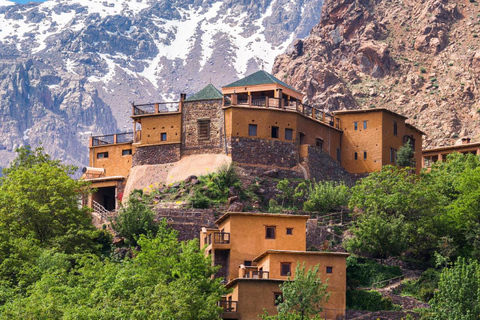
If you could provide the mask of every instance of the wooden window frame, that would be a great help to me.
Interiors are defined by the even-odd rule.
[[[277,126],[271,126],[271,138],[274,139],[279,139],[279,129],[281,129]]]
[[[211,120],[209,119],[198,119],[197,122],[197,133],[198,131],[197,139],[200,141],[206,141],[210,140],[211,130]]]
[[[285,140],[289,141],[293,141],[294,135],[293,129],[289,128],[285,128]],[[287,135],[287,132],[289,132],[289,135]]]
[[[291,276],[292,273],[291,272],[292,268],[291,270],[292,263],[290,262],[280,262],[280,275],[283,276]],[[288,271],[285,275],[283,268],[284,264],[286,267],[288,264],[289,268],[289,273]]]
[[[107,151],[105,152],[101,152],[97,153],[96,158],[99,159],[104,159],[109,158],[109,152]]]
[[[331,266],[326,266],[326,274],[333,274],[333,267]]]
[[[258,134],[258,130],[257,132],[258,127],[257,124],[249,124],[248,127],[248,135],[254,137],[256,137]],[[255,134],[250,134],[252,133],[253,129]],[[252,128],[252,131],[251,130]]]
[[[265,226],[265,239],[276,239],[276,226]],[[273,237],[268,237],[268,229],[273,229]]]
[[[286,235],[293,235],[293,230],[294,228],[287,227],[286,230]]]
[[[126,149],[122,150],[122,156],[125,156],[132,155],[132,149]]]
[[[167,132],[163,132],[161,133],[160,134],[160,141],[163,142],[167,141],[168,137]]]

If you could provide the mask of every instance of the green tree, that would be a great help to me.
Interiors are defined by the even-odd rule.
[[[74,167],[61,164],[58,160],[53,160],[39,148],[32,150],[27,147],[18,149],[18,156],[13,162],[12,166],[4,171],[4,176],[0,178],[0,223],[2,230],[9,239],[21,237],[34,239],[44,246],[55,246],[66,252],[73,252],[80,247],[86,248],[92,244],[92,240],[98,236],[91,222],[91,217],[87,208],[79,206],[80,197],[88,194],[90,188],[86,182],[75,180],[70,177],[75,171]]]
[[[293,280],[289,279],[279,286],[282,291],[282,301],[279,301],[278,309],[279,313],[275,316],[270,316],[266,313],[261,317],[264,319],[280,319],[285,320],[302,319],[310,319],[311,317],[319,314],[323,309],[324,304],[328,301],[329,295],[327,291],[328,281],[324,283],[320,280],[319,269],[319,264],[305,272],[305,263],[298,263],[295,272],[295,276]],[[318,316],[314,319],[321,318]]]
[[[305,211],[316,211],[322,213],[328,213],[338,209],[342,206],[347,206],[350,193],[349,188],[343,183],[338,183],[331,181],[321,181],[319,182],[313,182],[309,187],[307,193],[307,201],[305,201],[303,207]]]
[[[440,280],[438,286],[438,290],[434,293],[434,298],[431,302],[432,312],[432,319],[439,320],[469,320],[478,319],[480,312],[480,264],[476,261],[467,262],[464,258],[459,258],[454,267],[444,269],[440,276]]]
[[[141,234],[146,235],[150,233],[154,236],[158,230],[158,224],[154,221],[155,213],[150,206],[147,199],[144,199],[140,190],[135,190],[130,196],[126,205],[120,209],[119,213],[114,218],[112,221],[112,228],[121,236],[126,238],[131,245],[137,245],[137,239]]]
[[[217,319],[222,311],[216,304],[227,291],[219,279],[211,278],[217,269],[212,266],[212,261],[199,248],[198,240],[180,243],[177,238],[177,232],[167,227],[166,220],[159,222],[159,229],[155,237],[140,234],[138,241],[141,249],[134,258],[116,262],[109,259],[101,259],[96,255],[85,254],[78,258],[76,264],[72,267],[68,262],[69,256],[45,255],[43,270],[47,270],[26,295],[10,296],[8,300],[0,309],[0,318],[19,319]]]
[[[397,164],[401,167],[415,167],[416,163],[415,164],[415,159],[414,157],[415,153],[410,143],[406,142],[402,147],[400,147],[397,153]]]

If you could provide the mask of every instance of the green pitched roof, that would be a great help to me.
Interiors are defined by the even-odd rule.
[[[221,99],[223,96],[221,92],[211,84],[209,84],[204,88],[190,97],[185,100],[186,101],[210,100]]]
[[[244,78],[223,87],[224,88],[235,87],[250,86],[254,85],[271,84],[275,84],[273,83],[279,84],[297,92],[297,90],[278,79],[264,70],[260,70]]]

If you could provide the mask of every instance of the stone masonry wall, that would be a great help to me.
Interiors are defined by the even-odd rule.
[[[186,155],[206,153],[220,153],[224,151],[224,123],[222,107],[222,99],[217,100],[189,101],[185,102],[182,110],[183,124],[183,131],[182,154]],[[210,120],[210,132],[209,139],[199,140],[198,124],[198,120]]]
[[[181,156],[180,151],[180,144],[170,144],[166,145],[160,145],[152,146],[138,147],[135,152],[132,159],[132,167],[140,165],[148,165],[170,163],[179,161]]]
[[[297,143],[272,140],[260,139],[255,139],[240,137],[231,137],[229,143],[229,148],[231,155],[233,161],[245,164],[258,165],[266,165],[290,168],[296,166],[298,162],[298,147]]]
[[[356,179],[355,176],[347,172],[338,162],[331,158],[328,154],[317,147],[313,146],[309,146],[308,151],[308,158],[302,160],[306,161],[310,178],[319,181],[327,180],[340,181],[344,181],[348,185],[353,185]]]
[[[154,211],[158,212],[154,220],[166,219],[169,226],[178,231],[178,238],[182,241],[198,238],[202,227],[211,228],[215,227],[214,221],[222,214],[210,209],[176,209],[158,208]]]

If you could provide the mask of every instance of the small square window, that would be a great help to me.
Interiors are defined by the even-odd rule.
[[[122,150],[122,156],[131,155],[132,155],[132,149],[125,149],[127,150]]]
[[[358,154],[356,151],[354,154],[354,160],[358,160]]]
[[[293,235],[293,228],[286,228],[286,234],[289,235]]]
[[[397,122],[394,122],[393,125],[393,132],[394,136],[397,136],[398,134],[398,126]]]
[[[273,126],[272,125],[271,132],[271,137],[274,138],[278,139],[279,137],[279,127]]]
[[[354,130],[358,130],[358,122],[354,122]]]
[[[245,260],[244,262],[244,266],[248,267],[246,266],[252,266],[252,261]]]
[[[283,302],[283,294],[280,292],[274,292],[274,306],[278,306],[279,304]]]
[[[332,274],[333,272],[333,267],[327,266],[326,269],[326,273],[328,274]]]
[[[267,226],[266,229],[266,239],[275,239],[275,228],[277,227],[273,226]]]
[[[367,151],[365,151],[364,150],[363,155],[364,160],[367,160]]]
[[[248,131],[248,135],[251,136],[257,136],[257,125],[255,124],[249,124]]]
[[[291,274],[291,264],[290,262],[286,263],[287,262],[282,262],[281,265],[281,276],[290,276]]]
[[[293,140],[293,129],[286,128],[285,131],[285,140]]]
[[[363,121],[363,129],[367,129],[367,121]]]
[[[323,141],[324,143],[323,139],[321,139],[317,138],[316,141],[316,146],[320,148],[318,149],[323,149]]]
[[[167,133],[161,133],[160,138],[161,136],[161,141],[167,141]]]
[[[109,156],[108,152],[102,152],[97,154],[97,159],[99,159],[108,158]]]

